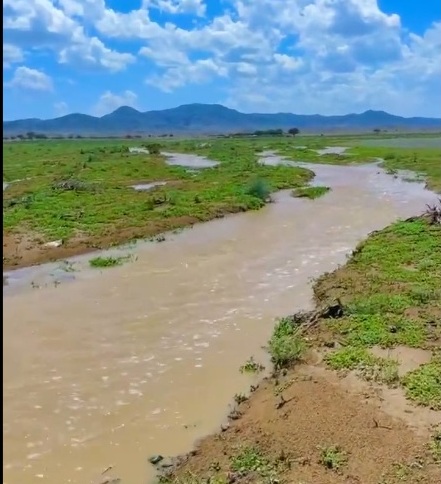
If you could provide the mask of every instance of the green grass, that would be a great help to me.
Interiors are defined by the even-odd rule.
[[[363,146],[363,140],[373,138],[373,134],[352,136],[305,136],[273,138],[217,138],[201,140],[160,140],[163,150],[202,155],[221,163],[215,168],[189,171],[182,167],[168,165],[160,154],[132,154],[127,151],[130,146],[139,146],[144,140],[41,140],[7,143],[3,144],[3,180],[12,183],[3,194],[5,233],[32,231],[45,241],[62,238],[66,243],[78,237],[94,248],[109,246],[113,237],[119,243],[136,238],[148,237],[199,221],[204,221],[230,213],[261,208],[268,200],[271,192],[281,189],[303,188],[313,175],[308,169],[285,166],[264,166],[258,163],[259,153],[264,150],[274,150],[294,160],[319,163],[337,163],[342,164],[367,162],[379,157],[386,158],[385,165],[389,170],[410,169],[425,175],[430,186],[441,191],[441,166],[439,162],[441,150],[436,148],[399,148]],[[333,155],[319,156],[314,150],[333,145],[349,146],[348,156]],[[166,180],[167,184],[150,191],[135,191],[129,185]],[[304,195],[311,197],[322,195],[325,187],[307,187]],[[380,142],[390,134],[375,135],[375,141]]]
[[[320,449],[320,463],[327,468],[332,470],[337,471],[347,464],[348,457],[346,453],[338,446],[332,445],[334,446],[325,446]]]
[[[159,483],[164,484],[226,484],[232,481],[229,476],[236,475],[240,478],[240,482],[257,482],[263,484],[274,484],[281,483],[280,476],[288,467],[289,463],[283,456],[273,459],[263,453],[259,448],[254,446],[245,445],[236,448],[224,466],[228,468],[228,472],[222,472],[223,466],[218,462],[212,462],[206,476],[202,477],[189,472],[180,477],[159,477]]]
[[[3,194],[4,233],[31,231],[43,236],[45,240],[62,239],[66,241],[78,236],[91,241],[91,246],[100,246],[100,239],[110,240],[113,234],[121,239],[127,232],[127,238],[150,236],[199,221],[205,221],[232,212],[261,208],[272,191],[302,186],[312,178],[312,172],[301,168],[261,166],[257,161],[259,157],[250,143],[231,143],[220,140],[214,142],[210,148],[198,148],[199,144],[193,141],[165,142],[163,150],[201,154],[220,162],[218,167],[191,171],[181,167],[167,165],[162,155],[132,154],[127,152],[128,146],[140,145],[139,141],[127,141],[122,145],[110,140],[48,141],[3,143],[4,168],[3,175],[4,181],[13,182]],[[166,184],[151,191],[134,191],[132,184],[166,180]]]
[[[303,187],[297,188],[292,191],[292,195],[297,198],[303,198],[314,199],[319,198],[323,196],[330,191],[330,188],[325,186],[310,186],[308,187]]]
[[[89,265],[94,268],[108,268],[122,265],[122,264],[131,258],[126,256],[117,257],[107,256],[109,257],[98,256],[89,260]]]
[[[298,329],[293,326],[289,318],[282,318],[277,323],[268,344],[268,350],[271,356],[271,359],[275,369],[279,369],[289,367],[301,359],[306,349],[306,344]]]
[[[435,357],[431,362],[423,365],[417,369],[405,375],[403,379],[403,383],[407,396],[412,400],[422,405],[428,406],[437,410],[441,410],[441,357]]]
[[[271,459],[263,454],[257,447],[249,446],[245,446],[240,449],[239,453],[231,457],[230,464],[230,470],[238,473],[242,476],[252,476],[250,482],[258,482],[264,484],[274,484],[280,481],[278,475],[280,470],[284,471],[282,466],[287,464],[282,459],[276,460]]]
[[[325,360],[332,369],[339,370],[354,370],[365,379],[374,381],[386,384],[390,386],[395,386],[399,381],[398,366],[398,362],[392,359],[376,357],[369,352],[366,348],[349,346],[342,349],[332,352],[328,355],[326,355]]]
[[[243,373],[257,373],[262,371],[266,368],[261,364],[257,362],[256,362],[253,356],[251,356],[240,368],[240,372]]]
[[[314,289],[316,298],[322,301],[339,297],[347,309],[344,317],[326,322],[326,326],[342,344],[343,348],[329,353],[325,359],[332,368],[355,370],[364,377],[389,384],[401,383],[408,397],[417,403],[441,409],[441,365],[439,357],[435,355],[432,361],[399,379],[396,363],[390,360],[374,357],[368,349],[374,346],[387,347],[403,346],[432,349],[441,336],[441,227],[418,220],[398,222],[379,232],[373,234],[355,250],[347,264],[333,273],[319,277]]]

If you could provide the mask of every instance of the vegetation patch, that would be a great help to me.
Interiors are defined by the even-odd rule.
[[[89,260],[89,265],[94,268],[108,268],[112,267],[119,266],[130,260],[132,258],[129,256],[125,256],[115,257],[109,256],[107,257],[99,256]]]
[[[438,430],[433,436],[430,442],[429,447],[435,462],[441,466],[441,430]]]
[[[320,449],[320,463],[327,468],[335,471],[339,471],[342,467],[346,465],[348,458],[346,453],[339,446],[334,445],[330,446],[325,446]]]
[[[354,370],[365,379],[374,381],[392,386],[397,385],[399,381],[398,366],[398,362],[392,359],[376,357],[363,347],[355,347],[349,346],[333,352],[325,356],[325,360],[330,367],[336,370]]]
[[[441,410],[441,360],[439,355],[435,355],[430,363],[424,364],[399,379],[397,361],[374,356],[368,349],[374,346],[387,347],[405,346],[431,349],[438,346],[441,334],[441,227],[422,218],[395,223],[386,229],[373,234],[355,250],[347,264],[333,273],[320,277],[314,288],[316,297],[320,301],[338,297],[344,302],[345,314],[342,318],[322,322],[344,346],[340,349],[329,353],[325,359],[329,366],[337,370],[354,370],[364,378],[392,385],[400,384],[404,387],[407,397],[419,404]]]
[[[323,196],[328,193],[331,189],[325,186],[309,186],[307,187],[303,187],[297,188],[292,191],[292,195],[297,198],[303,198],[314,199],[319,198]]]
[[[32,259],[31,251],[22,252],[17,239],[16,246],[12,246],[15,234],[33,232],[42,234],[44,241],[63,239],[72,250],[76,243],[76,234],[81,233],[81,247],[106,248],[113,242],[123,243],[136,238],[148,238],[167,231],[241,211],[260,209],[270,198],[270,192],[303,186],[313,177],[313,173],[304,168],[280,166],[260,166],[253,142],[242,140],[215,139],[208,143],[202,143],[190,140],[161,140],[160,147],[154,140],[145,147],[143,152],[128,152],[139,144],[139,140],[132,139],[122,146],[111,140],[72,140],[43,140],[19,141],[3,144],[4,181],[21,180],[10,185],[3,195],[4,235],[11,238],[11,247],[5,247],[4,266],[20,264],[20,258]],[[185,167],[168,165],[161,149],[168,152],[201,155],[220,164],[214,168],[198,171],[197,176]],[[174,180],[166,185],[156,187],[154,193],[130,188],[140,180],[147,180],[151,183]]]
[[[250,478],[254,478],[254,482],[261,482],[267,484],[279,483],[278,476],[280,470],[286,463],[286,459],[273,460],[264,455],[257,447],[247,446],[241,449],[239,453],[233,456],[230,463],[230,470],[238,475],[238,477],[243,477],[250,476]]]
[[[282,318],[278,320],[268,344],[268,350],[271,356],[272,363],[274,364],[275,369],[287,368],[301,359],[306,349],[306,343],[298,328],[292,324],[292,320],[289,318]]]
[[[257,373],[262,371],[266,368],[264,366],[256,361],[255,360],[253,356],[251,356],[240,368],[240,372],[243,373]]]
[[[419,404],[431,407],[436,410],[441,410],[441,357],[437,356],[429,363],[422,365],[417,369],[407,374],[403,377],[403,384],[408,397]]]
[[[249,185],[246,190],[246,194],[254,197],[264,202],[268,201],[271,191],[270,187],[266,181],[262,179],[257,179],[252,181]]]

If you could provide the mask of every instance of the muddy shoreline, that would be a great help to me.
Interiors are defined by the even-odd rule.
[[[217,213],[210,219],[204,220],[188,217],[182,217],[168,220],[154,224],[147,224],[143,227],[126,228],[121,230],[117,229],[102,236],[88,236],[73,238],[58,247],[49,247],[45,246],[48,240],[34,233],[3,234],[3,271],[12,271],[22,268],[30,267],[50,262],[54,262],[77,256],[108,249],[135,241],[153,239],[161,234],[167,237],[167,233],[177,230],[191,228],[196,224],[243,212],[239,207],[235,209],[226,209]]]
[[[441,435],[441,409],[421,406],[407,399],[403,388],[389,387],[383,382],[367,380],[354,372],[340,372],[330,369],[325,362],[326,355],[345,344],[326,328],[327,322],[346,316],[348,310],[336,295],[345,297],[345,287],[335,283],[345,273],[346,264],[331,272],[323,274],[313,284],[315,309],[308,312],[301,311],[287,318],[298,328],[308,343],[308,350],[297,363],[281,370],[274,366],[272,374],[261,379],[260,383],[250,387],[248,394],[234,398],[227,420],[220,425],[220,430],[197,441],[190,452],[174,457],[153,456],[151,463],[157,470],[157,482],[168,484],[230,484],[270,482],[302,483],[361,483],[366,484],[416,482],[430,484],[441,479],[440,443]],[[397,347],[392,351],[401,376],[430,362],[430,350]],[[439,225],[439,219],[432,215],[430,209],[426,214],[409,218],[404,223],[420,222]],[[362,250],[366,242],[387,229],[374,231],[353,250],[352,257]],[[390,356],[391,351],[373,347],[373,354]],[[324,452],[335,452],[340,454],[324,459]],[[441,327],[441,306],[436,313]],[[437,348],[441,343],[439,335],[434,343]]]

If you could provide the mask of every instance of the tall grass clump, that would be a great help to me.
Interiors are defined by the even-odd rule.
[[[254,197],[266,202],[269,198],[271,192],[270,188],[268,184],[265,180],[261,179],[254,179],[249,185],[246,190],[246,194]]]
[[[306,344],[299,331],[292,323],[289,318],[281,318],[277,323],[268,344],[268,348],[271,358],[276,370],[290,366],[301,358],[306,348]]]

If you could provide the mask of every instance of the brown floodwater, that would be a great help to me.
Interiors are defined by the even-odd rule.
[[[139,243],[124,250],[137,256],[122,266],[104,270],[89,269],[87,256],[73,259],[74,267],[60,283],[54,283],[55,263],[8,273],[8,284],[4,286],[3,333],[3,392],[4,484],[65,483],[85,484],[103,482],[102,471],[112,467],[104,476],[121,478],[123,484],[145,484],[155,473],[147,458],[152,454],[175,455],[189,450],[197,438],[216,430],[226,416],[234,393],[246,391],[253,378],[239,373],[239,368],[250,356],[267,363],[263,347],[273,329],[274,319],[311,305],[311,279],[342,264],[354,246],[372,230],[381,228],[398,218],[417,214],[437,198],[419,183],[408,183],[386,175],[377,166],[345,167],[307,165],[317,173],[315,183],[332,187],[332,191],[318,200],[294,199],[287,191],[275,194],[275,202],[256,212],[237,215],[199,225],[178,234],[169,234],[163,243]]]

